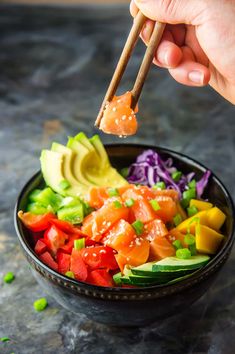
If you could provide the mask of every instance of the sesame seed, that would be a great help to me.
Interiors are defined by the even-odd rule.
[[[117,103],[120,103],[121,101],[121,99],[119,99],[118,98]]]
[[[115,119],[115,124],[118,125],[119,124],[119,120],[117,119]]]
[[[116,109],[118,108],[114,107],[112,108],[113,112],[116,112],[118,110]]]
[[[87,251],[84,255],[84,257],[87,257],[88,255]]]
[[[127,257],[126,260],[129,261],[130,261],[130,257]]]
[[[132,116],[129,116],[128,120],[129,118],[130,122],[132,120]]]
[[[123,115],[121,119],[124,121],[125,120],[127,116],[125,115]]]
[[[95,253],[91,254],[94,256],[92,257],[97,257],[97,254]]]
[[[98,252],[100,253],[103,254],[101,253],[105,254],[106,252],[107,251],[102,249]]]

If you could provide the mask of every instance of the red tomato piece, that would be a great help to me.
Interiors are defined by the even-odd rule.
[[[77,234],[83,236],[83,235],[80,229],[69,222],[62,220],[57,219],[53,219],[49,222],[53,225],[54,225],[64,232],[70,234]]]
[[[68,235],[62,231],[57,227],[54,225],[52,225],[45,231],[44,236],[44,240],[48,247],[54,255],[55,253],[56,255],[57,250],[63,246],[65,245],[65,241],[68,239]]]
[[[18,212],[18,216],[23,223],[28,229],[32,231],[37,232],[45,230],[50,226],[50,222],[51,220],[56,218],[56,216],[54,214],[50,213],[43,214],[41,215],[37,215],[30,212],[26,212],[20,211]]]
[[[57,255],[58,270],[61,274],[65,274],[66,272],[70,270],[70,261],[71,257],[70,255],[65,253],[60,250],[58,250]]]
[[[39,255],[43,253],[47,250],[47,246],[45,242],[44,243],[43,239],[39,239],[36,243],[36,244],[34,249],[35,253]]]
[[[108,287],[113,287],[114,285],[114,283],[111,275],[110,275],[106,269],[98,269],[90,272],[87,279],[87,282],[93,285]]]
[[[107,104],[104,110],[100,125],[100,129],[106,133],[111,134],[124,136],[131,135],[135,134],[137,130],[138,126],[137,120],[134,112],[131,107],[132,96],[130,91],[125,93],[125,94],[114,98],[112,101]]]
[[[80,251],[73,248],[71,255],[71,259],[70,270],[71,271],[74,273],[76,279],[80,281],[86,281],[88,274],[87,267],[81,255]]]
[[[115,259],[114,254],[115,251],[111,248],[106,246],[96,246],[94,247],[89,247],[81,249],[80,252],[84,261],[89,268],[92,269],[105,268],[109,269],[114,270],[118,268],[118,265]]]
[[[168,231],[164,223],[161,219],[154,219],[154,220],[144,225],[144,232],[143,237],[150,241],[154,240],[157,237],[166,236],[168,233]]]
[[[39,257],[41,261],[51,268],[56,271],[58,271],[58,265],[56,261],[55,263],[55,261],[49,252],[46,252],[42,253]]]

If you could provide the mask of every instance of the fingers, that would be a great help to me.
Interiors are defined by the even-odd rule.
[[[183,55],[182,51],[174,42],[173,36],[172,35],[170,31],[165,31],[161,42],[157,49],[155,56],[154,61],[155,64],[161,67],[170,68],[174,68],[178,66],[182,59]]]
[[[178,82],[185,85],[192,86],[198,86],[198,87],[207,85],[209,83],[210,79],[210,73],[209,69],[205,66],[195,61],[195,58],[193,53],[191,49],[187,47],[181,47],[183,55],[181,63],[175,68],[171,69],[169,69],[169,72],[174,79]]]

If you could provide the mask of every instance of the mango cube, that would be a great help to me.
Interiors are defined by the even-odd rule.
[[[204,225],[197,225],[195,230],[196,244],[196,248],[198,252],[202,253],[211,254],[215,254],[217,251],[224,237],[223,235],[212,229]]]
[[[220,229],[224,222],[226,218],[226,215],[217,207],[213,207],[213,208],[207,211],[207,221],[206,225],[211,228],[217,231]]]
[[[206,211],[201,211],[197,213],[193,216],[187,219],[182,222],[176,227],[178,231],[182,232],[183,233],[187,233],[190,229],[190,233],[194,234],[195,232],[195,226],[199,223],[203,225],[207,225],[207,211],[205,210]]]
[[[190,202],[190,207],[195,206],[198,210],[199,211],[207,210],[212,208],[213,206],[213,204],[211,203],[200,200],[195,199],[191,199]]]

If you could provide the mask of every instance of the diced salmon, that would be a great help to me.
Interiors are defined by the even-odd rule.
[[[144,225],[144,232],[143,237],[144,237],[149,241],[153,241],[156,237],[160,237],[165,236],[168,234],[168,231],[166,226],[164,222],[160,219],[156,219]]]
[[[133,227],[126,221],[122,219],[118,221],[117,221],[113,226],[108,232],[102,240],[102,243],[111,247],[117,251],[121,251],[131,244],[130,243],[134,241],[134,239],[136,236]]]
[[[109,198],[107,190],[107,188],[103,187],[92,187],[89,189],[88,196],[88,202],[90,206],[96,209],[98,209],[102,207],[105,201],[105,200]]]
[[[150,244],[150,248],[149,261],[155,261],[168,257],[175,256],[175,249],[172,244],[168,241],[166,237],[158,237],[151,241]]]

